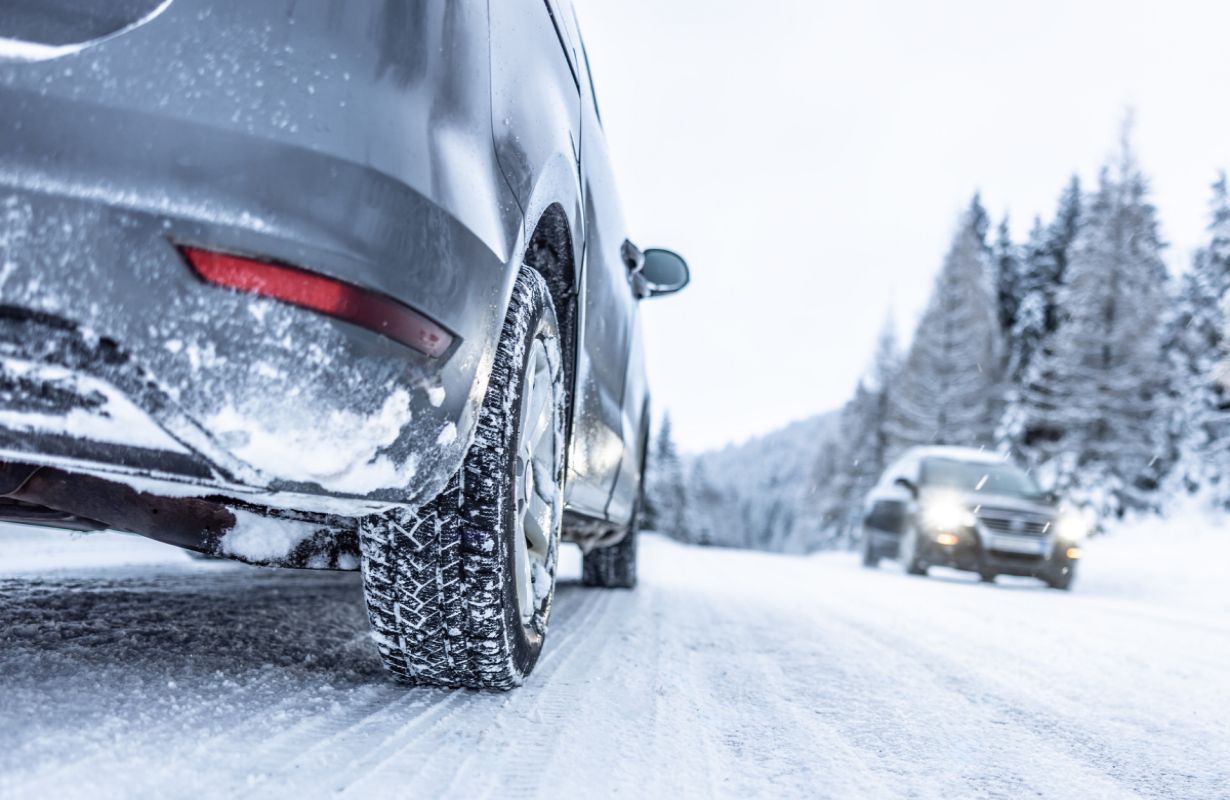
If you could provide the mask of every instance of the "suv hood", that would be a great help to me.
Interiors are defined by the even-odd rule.
[[[958,500],[976,512],[993,509],[1052,517],[1057,517],[1060,512],[1059,506],[1042,500],[1033,500],[1011,495],[1000,495],[983,492],[970,492],[953,489],[924,487],[920,494],[920,503],[925,503],[930,499],[939,497]]]

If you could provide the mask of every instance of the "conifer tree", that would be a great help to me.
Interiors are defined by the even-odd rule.
[[[1074,174],[1061,196],[1054,220],[1045,227],[1036,219],[1026,247],[1019,280],[1020,306],[1012,338],[1019,343],[1013,376],[1018,378],[1023,375],[1033,354],[1058,327],[1060,319],[1059,294],[1079,227],[1083,199],[1079,180]]]
[[[688,480],[688,499],[680,525],[687,531],[685,540],[695,544],[706,545],[718,544],[757,549],[768,549],[768,542],[757,540],[754,528],[735,505],[714,486],[707,476],[704,464],[698,461],[694,464]]]
[[[822,452],[815,474],[816,494],[821,497],[818,531],[811,548],[829,548],[852,544],[860,533],[862,501],[886,468],[890,442],[886,425],[889,395],[900,364],[894,328],[890,317],[884,325],[868,375],[859,381],[853,398],[842,408],[839,435],[831,447]]]
[[[1035,438],[1029,443],[1057,488],[1078,496],[1104,514],[1120,514],[1126,510],[1152,507],[1150,495],[1166,465],[1164,415],[1167,378],[1161,351],[1160,311],[1167,305],[1167,279],[1155,210],[1148,198],[1147,181],[1137,166],[1125,134],[1118,166],[1102,171],[1098,189],[1088,201],[1084,222],[1079,226],[1057,299],[1058,322],[1049,346],[1036,356],[1028,376],[1026,429]]]
[[[1191,269],[1183,276],[1166,339],[1175,377],[1175,408],[1171,423],[1179,459],[1172,476],[1177,487],[1190,492],[1203,491],[1217,506],[1230,507],[1230,390],[1230,332],[1227,328],[1227,303],[1230,299],[1230,204],[1226,176],[1222,172],[1213,186],[1208,244],[1195,254]]]
[[[1030,407],[1032,395],[1026,389],[1030,380],[1037,379],[1038,373],[1030,369],[1036,355],[1049,348],[1060,319],[1059,296],[1074,240],[1080,224],[1082,201],[1079,179],[1074,175],[1061,195],[1054,220],[1046,226],[1036,217],[1020,262],[1019,289],[1020,297],[1016,317],[1009,338],[1009,352],[1006,360],[1007,384],[1004,413],[997,438],[999,442],[1034,465],[1041,459],[1032,444],[1048,435],[1043,418],[1041,428],[1027,428],[1027,420],[1034,419],[1037,426],[1039,418]]]
[[[982,203],[980,192],[975,192],[968,206],[965,219],[977,242],[985,251],[988,247],[987,240],[991,222],[990,217]]]
[[[1012,242],[1008,218],[1006,214],[997,227],[996,238],[991,247],[991,260],[998,318],[1005,341],[1006,353],[1014,350],[1014,333],[1022,299],[1022,266],[1019,248]]]
[[[685,541],[689,539],[687,527],[689,499],[683,464],[672,436],[670,416],[666,414],[662,419],[648,465],[643,528],[657,530],[668,535]]]
[[[986,249],[979,235],[980,217],[968,211],[962,218],[888,402],[887,429],[894,451],[921,444],[990,445],[999,413],[1002,344],[1000,327],[989,279]]]

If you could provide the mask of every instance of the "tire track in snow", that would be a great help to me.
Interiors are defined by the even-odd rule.
[[[790,795],[802,791],[813,797],[892,796],[891,787],[869,767],[867,753],[851,745],[826,717],[816,713],[816,684],[827,679],[820,645],[826,638],[806,624],[806,617],[792,612],[789,626],[796,636],[792,642],[778,641],[772,632],[781,629],[775,607],[736,600],[719,608],[704,603],[703,618],[694,630],[703,634],[691,660],[691,669],[700,677],[699,684],[721,699],[722,719],[709,722],[720,734],[709,748],[717,753],[708,760],[724,765],[713,773],[712,797],[743,797],[760,794]],[[837,776],[859,776],[853,783]]]
[[[132,648],[140,662],[147,662],[164,635],[175,635],[176,621],[193,613],[204,594],[224,606],[243,601],[249,596],[276,596],[283,591],[308,592],[323,586],[330,605],[339,586],[344,594],[351,577],[328,573],[289,573],[215,563],[184,563],[144,570],[132,576],[114,577],[116,570],[98,569],[72,572],[36,582],[37,592],[22,598],[16,591],[0,610],[7,618],[31,613],[22,607],[33,607],[41,615],[47,614],[46,603],[57,614],[56,627],[63,631],[54,646],[72,659],[86,659],[97,638],[115,638],[126,646],[135,639]],[[6,790],[16,795],[64,797],[93,794],[88,788],[116,768],[117,753],[107,742],[122,741],[125,749],[142,753],[156,751],[166,743],[183,739],[184,718],[148,716],[148,709],[136,707],[104,720],[102,726],[89,731],[90,740],[72,750],[70,759],[22,775],[9,777]],[[253,675],[198,675],[168,651],[167,657],[146,666],[162,684],[148,689],[161,695],[157,700],[174,708],[178,691],[206,694],[211,707],[249,709],[240,725],[230,724],[211,733],[195,729],[190,745],[201,760],[216,759],[234,739],[236,730],[250,724],[267,729],[269,718],[282,713],[304,713],[304,696],[279,692],[277,671],[256,671],[256,683],[248,682]],[[100,670],[104,683],[115,683],[122,666],[104,663]],[[203,685],[185,685],[184,673],[204,679]],[[79,651],[65,647],[65,642],[81,641]],[[146,723],[134,729],[132,716]],[[353,599],[362,603],[355,585]],[[265,696],[277,698],[267,705]]]
[[[1224,665],[1230,662],[1230,626],[1214,612],[1143,604],[1139,614],[1122,595],[1058,594],[1016,582],[984,587],[943,574],[929,580],[862,570],[846,557],[791,558],[681,547],[647,536],[642,586],[635,592],[601,592],[561,583],[547,650],[525,687],[504,695],[408,688],[388,684],[369,646],[357,583],[349,578],[222,570],[116,568],[5,583],[0,609],[7,636],[0,667],[0,796],[117,798],[321,796],[425,797],[670,796],[1088,797],[1229,796],[1230,726]]]
[[[1045,795],[1137,797],[1142,790],[1158,795],[1155,766],[1142,771],[1137,756],[1121,757],[1122,742],[1130,732],[1099,717],[1096,699],[1074,690],[1075,698],[1057,691],[1063,682],[1043,679],[1054,666],[1019,649],[1004,649],[987,642],[970,642],[970,633],[979,627],[960,615],[961,605],[949,608],[958,614],[945,620],[912,619],[926,604],[889,608],[871,603],[833,621],[845,628],[851,641],[861,640],[880,652],[869,664],[899,663],[900,695],[915,708],[916,712],[936,717],[935,724],[955,730],[948,738],[968,748],[975,747],[994,768],[969,777],[977,784],[971,791],[1011,798],[1023,791],[1040,791]],[[970,644],[976,648],[993,647],[998,654],[983,653],[971,661]],[[926,587],[925,579],[898,577],[904,581]],[[968,590],[995,592],[995,588],[970,585]],[[1170,796],[1174,786],[1163,786],[1160,796]]]
[[[461,691],[426,689],[423,696],[409,688],[402,697],[384,705],[378,710],[353,721],[343,720],[331,734],[291,759],[279,770],[268,774],[264,781],[245,796],[270,797],[313,796],[325,789],[334,794],[344,791],[359,777],[407,742],[413,742],[437,732],[456,715],[464,711],[466,698]]]
[[[497,795],[504,797],[529,796],[527,786],[542,786],[542,764],[559,740],[559,729],[535,730],[533,737],[519,736],[520,728],[528,722],[558,719],[564,706],[572,706],[577,701],[566,682],[561,684],[559,675],[580,656],[590,653],[590,643],[610,612],[612,596],[606,591],[579,589],[569,595],[570,613],[563,626],[552,625],[549,649],[544,652],[525,686],[506,694],[464,693],[471,701],[471,717],[486,720],[486,724],[469,726],[476,734],[457,735],[455,731],[436,740],[424,741],[422,737],[395,740],[380,761],[346,788],[342,796],[365,797],[387,785],[412,786],[415,796],[466,797]],[[465,786],[476,779],[481,786]]]
[[[494,704],[529,691],[529,685],[508,695],[495,695],[463,690],[392,686],[387,688],[389,698],[373,712],[359,711],[339,717],[324,727],[324,739],[319,725],[309,725],[293,732],[278,748],[286,755],[279,768],[268,773],[245,796],[257,797],[311,794],[324,786],[341,795],[363,794],[363,786],[372,781],[381,787],[404,786],[418,796],[438,796],[437,786],[451,782],[459,768],[458,760],[446,757],[459,739],[470,738],[464,732],[478,726],[478,721],[500,711]],[[574,595],[576,606],[553,622],[552,645],[529,680],[530,685],[538,684],[539,671],[571,652],[570,642],[579,635],[592,636],[595,626],[587,624],[600,596],[585,592]],[[580,614],[579,624],[571,624],[571,618]]]
[[[1044,731],[1020,725],[1003,711],[1002,699],[980,673],[966,671],[933,653],[924,653],[847,619],[833,620],[844,641],[843,660],[855,659],[865,673],[860,678],[853,668],[835,683],[845,691],[831,694],[829,700],[839,710],[833,721],[847,737],[882,757],[876,770],[900,773],[903,784],[921,788],[923,796],[983,796],[1013,800],[1024,795],[1102,797],[1132,797],[1094,762],[1076,756]],[[855,692],[862,694],[861,707],[851,710],[848,695]]]

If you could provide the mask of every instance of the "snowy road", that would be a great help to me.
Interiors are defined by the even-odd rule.
[[[565,582],[558,594],[547,653],[525,689],[502,695],[401,688],[387,682],[369,645],[356,575],[267,571],[219,562],[195,562],[160,544],[112,536],[76,540],[21,533],[0,538],[0,797],[647,797],[1230,797],[1230,598],[1222,558],[1189,559],[1144,538],[1090,543],[1090,569],[1070,596],[1021,580],[986,587],[954,572],[918,580],[891,570],[863,571],[849,555],[795,558],[680,547],[652,536],[644,548],[643,587],[635,592],[595,592]],[[1205,535],[1220,557],[1230,554],[1225,535]]]

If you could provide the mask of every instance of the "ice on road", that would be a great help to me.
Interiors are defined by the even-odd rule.
[[[587,590],[566,579],[557,595],[546,653],[525,687],[506,695],[401,687],[386,680],[370,643],[356,574],[263,570],[225,562],[197,562],[161,544],[110,534],[83,537],[0,529],[0,796],[7,798],[214,797],[1001,797],[1005,798],[1230,797],[1230,594],[1224,571],[1230,551],[1225,533],[1173,535],[1157,524],[1155,529],[1089,543],[1087,569],[1070,595],[1021,579],[985,586],[964,575],[936,570],[933,579],[910,578],[889,567],[867,572],[848,553],[802,558],[685,547],[648,535],[643,545],[642,585],[636,592]]]

